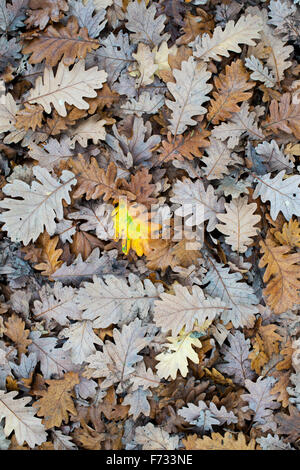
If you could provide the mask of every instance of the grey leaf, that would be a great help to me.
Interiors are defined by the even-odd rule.
[[[73,263],[69,266],[65,263],[51,275],[52,279],[57,280],[65,284],[72,284],[77,286],[82,282],[93,278],[94,275],[101,276],[109,273],[122,274],[125,270],[124,263],[117,261],[117,250],[112,250],[108,253],[104,252],[101,257],[99,248],[95,248],[87,259],[84,262],[80,253]]]
[[[241,273],[230,273],[228,268],[225,267],[211,259],[209,259],[209,270],[203,280],[203,284],[209,283],[205,290],[210,295],[213,297],[218,296],[230,309],[223,312],[221,318],[225,324],[232,322],[235,328],[247,325],[252,325],[254,320],[254,314],[259,312],[256,306],[259,302],[252,289],[249,285],[244,282],[239,282],[242,278]]]
[[[131,376],[135,370],[134,366],[144,358],[138,354],[150,341],[151,337],[145,336],[148,327],[142,327],[140,319],[136,319],[128,325],[124,325],[121,331],[115,328],[113,334],[114,344],[110,341],[106,341],[103,347],[103,352],[97,352],[93,355],[89,357],[87,361],[89,364],[85,375],[95,378],[104,377],[104,381],[101,382],[101,388],[105,389],[118,382],[117,393],[122,393],[127,387],[126,381],[129,381]]]
[[[51,379],[52,375],[56,375],[62,377],[65,372],[72,371],[75,367],[70,358],[69,353],[67,353],[60,348],[54,348],[57,344],[57,338],[48,337],[40,338],[40,332],[36,331],[32,331],[30,334],[30,338],[32,341],[28,348],[29,352],[33,352],[36,353],[41,369],[43,375],[45,379]]]
[[[8,32],[13,31],[24,26],[23,20],[26,18],[26,9],[28,6],[28,0],[12,0],[10,4],[5,0],[0,0],[0,30],[7,33]]]
[[[138,389],[132,392],[128,392],[123,400],[122,405],[130,405],[130,408],[128,414],[133,416],[133,419],[136,420],[141,413],[145,416],[150,416],[150,405],[147,399],[147,397],[151,396],[151,392],[140,387]]]
[[[125,34],[121,30],[116,37],[112,32],[106,39],[101,40],[101,47],[92,54],[88,54],[86,62],[88,66],[94,65],[98,63],[99,68],[105,70],[107,74],[107,81],[110,86],[118,79],[123,69],[128,68],[129,64],[134,61],[132,57],[132,53],[134,50],[134,46],[129,43],[128,34]]]
[[[127,323],[137,317],[144,318],[153,310],[154,300],[158,298],[159,294],[163,289],[160,284],[154,285],[148,278],[142,282],[134,273],[129,273],[128,283],[124,279],[111,275],[106,275],[103,280],[95,276],[92,283],[85,283],[83,287],[79,290],[76,300],[79,306],[83,311],[82,318],[92,320],[94,328],[105,328],[112,324],[122,324]]]
[[[126,26],[128,30],[134,33],[131,36],[134,43],[143,42],[152,46],[152,47],[157,46],[163,41],[167,41],[170,37],[168,33],[162,34],[164,28],[164,24],[167,18],[164,14],[161,14],[155,19],[156,11],[156,5],[152,3],[148,9],[144,1],[139,2],[136,0],[128,4],[126,16],[127,22]]]
[[[95,7],[93,0],[89,0],[83,4],[81,0],[71,0],[69,3],[69,7],[68,16],[74,16],[78,19],[78,23],[80,27],[87,27],[89,38],[97,38],[105,26],[107,21],[104,19],[106,15],[105,9],[100,10],[94,15]]]
[[[113,157],[115,161],[120,161],[124,164],[126,168],[130,168],[132,164],[136,165],[143,164],[143,166],[149,166],[150,164],[148,160],[152,158],[151,149],[160,143],[161,139],[160,135],[151,135],[151,125],[149,121],[145,124],[142,118],[134,117],[132,128],[132,136],[128,137],[120,133],[115,125],[113,127],[114,136],[107,134],[106,141],[113,150]]]
[[[233,334],[228,335],[229,346],[224,344],[221,350],[224,355],[224,360],[226,363],[218,365],[217,369],[221,372],[234,377],[234,382],[239,384],[244,385],[246,379],[252,379],[255,375],[250,366],[250,361],[248,358],[250,351],[250,341],[248,338],[246,341],[244,334],[238,330]]]
[[[247,379],[245,381],[245,385],[249,392],[250,393],[241,395],[242,399],[248,402],[248,405],[242,408],[242,411],[246,411],[250,409],[253,413],[253,421],[256,426],[263,425],[267,422],[268,424],[268,428],[272,428],[272,424],[274,424],[276,430],[276,423],[271,421],[268,423],[269,421],[274,415],[273,410],[280,407],[280,403],[276,401],[276,395],[271,395],[270,392],[276,380],[272,377],[267,377],[265,378],[259,377],[256,382],[252,382],[251,380]]]
[[[20,363],[19,365],[12,362],[11,367],[15,374],[17,378],[29,378],[31,374],[34,370],[36,366],[37,362],[37,355],[33,352],[28,355],[22,354],[21,358]]]

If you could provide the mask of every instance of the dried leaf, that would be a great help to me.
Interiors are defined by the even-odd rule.
[[[23,54],[32,54],[29,59],[29,63],[34,64],[39,63],[45,59],[45,64],[52,67],[58,64],[60,60],[67,66],[74,64],[76,58],[80,59],[84,59],[87,53],[99,48],[99,42],[88,37],[86,28],[79,28],[77,19],[73,16],[69,20],[66,26],[59,25],[55,27],[51,25],[46,28],[44,32],[38,34],[34,33],[31,37],[28,33],[25,40],[31,40],[23,49]]]
[[[79,383],[78,373],[70,372],[64,375],[60,380],[47,380],[46,382],[49,386],[46,391],[39,392],[39,394],[43,396],[33,405],[38,408],[37,416],[44,417],[43,422],[45,429],[49,429],[55,426],[59,427],[63,421],[68,424],[69,418],[69,413],[75,415],[77,414],[71,397],[71,393],[75,385]]]

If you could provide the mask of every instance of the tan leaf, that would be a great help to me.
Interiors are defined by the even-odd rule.
[[[291,95],[288,92],[282,95],[279,104],[276,100],[272,100],[269,109],[270,114],[264,124],[264,128],[268,131],[269,129],[277,134],[282,131],[288,134],[292,134],[293,133],[296,138],[300,139],[300,104],[293,103]]]
[[[188,435],[186,439],[182,440],[186,450],[257,450],[256,444],[254,439],[251,439],[248,445],[246,441],[246,436],[241,432],[236,435],[226,431],[224,436],[218,433],[212,433],[211,437],[207,436],[200,438],[195,434],[191,435]]]
[[[44,416],[43,423],[46,429],[49,429],[55,426],[60,427],[63,421],[68,424],[69,420],[69,413],[75,416],[77,413],[72,398],[72,392],[75,385],[79,383],[78,373],[68,372],[60,380],[47,380],[46,382],[49,386],[46,391],[40,391],[39,395],[43,396],[33,405],[38,408],[37,416]]]
[[[168,133],[167,140],[162,141],[162,147],[159,152],[159,159],[160,163],[164,163],[174,159],[181,161],[183,161],[185,156],[188,160],[192,160],[196,157],[202,157],[203,153],[199,148],[204,148],[209,146],[209,142],[206,138],[210,135],[210,132],[204,129],[193,132],[193,130],[188,136],[179,135],[174,138],[169,131]]]
[[[13,314],[8,320],[5,324],[6,329],[5,334],[8,337],[16,344],[18,351],[20,357],[23,352],[25,354],[29,345],[33,342],[28,338],[30,331],[25,329],[25,323],[20,317],[15,314]]]
[[[27,130],[31,128],[34,132],[37,127],[42,127],[43,109],[40,105],[35,105],[25,104],[25,109],[18,111],[16,115],[16,121],[15,126],[19,129],[23,129]]]
[[[87,200],[100,198],[102,195],[105,202],[111,199],[116,199],[122,195],[126,195],[130,199],[134,199],[134,196],[123,190],[119,189],[120,181],[116,179],[117,173],[117,168],[113,162],[110,163],[106,171],[98,166],[97,160],[92,156],[90,163],[85,160],[83,156],[79,154],[77,159],[69,159],[69,166],[78,177],[78,184],[73,197],[78,198],[84,195]]]
[[[28,100],[29,103],[37,103],[43,106],[46,113],[50,115],[52,102],[59,115],[65,117],[67,114],[65,103],[76,106],[79,109],[89,109],[89,104],[82,97],[92,98],[97,96],[96,89],[100,89],[106,80],[107,76],[106,72],[95,67],[85,70],[85,63],[83,59],[75,63],[71,70],[61,62],[59,63],[55,77],[52,68],[45,67],[43,77],[39,76],[36,80],[35,87],[30,90]]]
[[[266,266],[266,270],[264,274],[263,279],[267,286],[263,292],[266,297],[266,301],[275,314],[279,314],[284,312],[293,306],[294,304],[299,303],[300,275],[300,267],[298,263],[300,262],[300,253],[290,254],[289,246],[277,246],[275,242],[269,237],[265,241],[261,240],[260,244],[263,255],[258,266],[262,268]]]
[[[240,111],[239,103],[246,101],[252,96],[252,92],[246,92],[255,86],[255,82],[249,81],[250,76],[243,65],[242,61],[238,59],[230,65],[226,65],[225,74],[221,74],[214,79],[214,84],[217,91],[213,91],[213,99],[210,104],[207,119],[214,124],[217,124],[221,121],[225,121],[231,117],[232,113]]]
[[[62,265],[63,261],[59,259],[63,252],[63,249],[57,249],[57,244],[59,240],[59,236],[57,236],[50,238],[49,234],[45,231],[39,238],[37,243],[42,247],[41,259],[44,260],[38,264],[33,267],[42,272],[41,274],[46,276],[50,276]]]
[[[76,58],[80,59],[84,59],[87,53],[98,48],[100,44],[98,40],[90,39],[86,28],[79,28],[77,19],[73,16],[68,21],[66,27],[61,24],[55,27],[51,25],[47,27],[44,32],[26,34],[25,39],[30,41],[23,49],[24,54],[32,54],[29,59],[29,63],[34,64],[40,63],[45,59],[45,64],[53,67],[61,60],[66,65],[71,65],[75,62]]]
[[[292,248],[300,248],[300,227],[299,222],[295,219],[290,219],[288,223],[284,223],[284,224],[280,233],[280,231],[275,232],[274,235],[275,237],[281,245],[287,245],[291,247]]]
[[[255,215],[254,213],[257,208],[257,204],[255,203],[247,204],[248,200],[248,196],[233,199],[229,204],[225,203],[226,214],[217,214],[218,219],[224,224],[217,224],[216,227],[219,231],[225,235],[225,242],[231,246],[233,250],[239,253],[244,253],[253,241],[251,237],[255,236],[259,230],[255,225],[260,221],[261,217],[260,215]]]

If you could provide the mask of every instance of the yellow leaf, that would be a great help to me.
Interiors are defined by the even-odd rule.
[[[115,241],[122,240],[122,252],[127,255],[131,247],[136,252],[138,256],[142,256],[149,251],[148,240],[151,239],[155,232],[159,230],[160,226],[149,221],[149,214],[144,205],[138,204],[127,204],[126,200],[121,198],[119,203],[112,213],[112,217],[114,222],[115,236]]]
[[[169,49],[166,41],[163,41],[158,48],[156,45],[152,52],[154,55],[154,62],[157,66],[157,70],[156,70],[155,74],[159,75],[159,72],[163,70],[171,70],[171,68],[169,64],[168,59],[169,54],[176,55],[177,50],[177,46],[175,45],[174,45]]]
[[[212,368],[211,372],[209,369],[205,368],[204,367],[204,371],[206,375],[216,383],[223,385],[226,385],[233,386],[233,381],[229,378],[224,377],[221,373],[214,368]]]
[[[167,338],[169,342],[163,345],[168,349],[155,357],[160,362],[156,367],[158,377],[168,379],[169,375],[175,381],[178,369],[182,376],[186,377],[188,370],[188,359],[197,364],[199,363],[199,357],[193,349],[192,346],[200,348],[202,347],[201,343],[198,338],[193,335],[193,332],[186,333],[183,331],[176,337],[169,337]]]

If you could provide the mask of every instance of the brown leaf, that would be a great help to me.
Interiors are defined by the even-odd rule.
[[[188,241],[184,239],[176,243],[165,239],[154,239],[148,241],[149,250],[147,253],[147,268],[155,270],[160,269],[164,272],[169,266],[172,270],[176,266],[188,267],[189,266],[196,263],[198,258],[201,256],[199,251],[186,249],[186,243],[192,242],[192,240]]]
[[[262,268],[266,266],[266,270],[264,274],[263,279],[267,286],[263,292],[266,297],[266,301],[275,314],[280,314],[291,308],[295,303],[299,303],[300,275],[300,266],[296,263],[300,262],[300,253],[290,254],[290,247],[286,246],[277,246],[270,236],[264,241],[260,241],[261,251],[264,254],[259,263],[259,267]]]
[[[227,377],[225,377],[218,371],[214,368],[212,368],[211,372],[209,369],[205,368],[204,369],[205,375],[210,378],[213,382],[226,386],[228,386],[232,387],[233,385],[233,383],[231,379]]]
[[[74,126],[77,120],[82,118],[86,116],[87,112],[84,110],[79,110],[79,109],[69,105],[66,106],[68,113],[66,117],[61,117],[55,109],[52,113],[52,117],[48,117],[46,126],[42,129],[48,134],[48,137],[58,135],[62,133],[62,131],[67,130],[70,126]]]
[[[190,12],[187,12],[184,22],[183,30],[185,34],[181,36],[176,42],[181,45],[184,44],[188,44],[196,39],[197,36],[206,33],[210,35],[214,28],[214,20],[212,16],[207,12],[200,8],[196,8],[197,16],[192,15]]]
[[[23,445],[19,445],[16,439],[16,437],[14,433],[11,438],[11,441],[10,445],[9,450],[16,450],[20,451],[24,450],[29,451],[30,449],[28,445],[24,442],[24,444]]]
[[[261,324],[262,319],[259,317],[258,323],[258,327],[254,342],[253,349],[249,355],[249,359],[251,359],[251,368],[255,370],[258,375],[260,374],[263,367],[271,358],[273,354],[278,354],[279,350],[279,343],[283,338],[278,334],[274,331],[277,329],[277,325],[271,324],[263,326]]]
[[[255,86],[254,82],[248,81],[250,76],[243,65],[242,60],[237,60],[230,65],[226,65],[225,74],[221,74],[214,79],[214,84],[217,91],[213,92],[214,100],[211,100],[209,110],[207,117],[213,124],[217,124],[221,121],[225,121],[231,117],[232,113],[240,111],[239,103],[247,100],[252,96],[252,92],[246,92]]]
[[[43,107],[39,105],[31,105],[27,103],[25,105],[25,109],[19,111],[16,115],[16,122],[15,126],[19,129],[23,129],[27,131],[30,127],[34,132],[37,127],[41,127],[42,125],[43,111]]]
[[[286,440],[289,442],[294,442],[300,438],[300,413],[298,409],[293,406],[289,406],[289,415],[284,413],[280,413],[275,416],[275,420],[279,426],[277,430],[277,434],[282,434],[287,436]]]
[[[149,207],[156,202],[156,199],[151,196],[155,189],[155,185],[150,183],[152,179],[152,175],[150,174],[148,169],[144,168],[138,171],[135,175],[131,175],[131,180],[129,183],[125,180],[122,180],[122,188],[131,193],[135,195],[135,199],[137,203],[142,204]]]
[[[99,90],[97,90],[97,96],[94,98],[87,98],[86,100],[89,104],[89,108],[88,112],[89,114],[93,114],[97,112],[102,111],[104,107],[111,108],[112,104],[118,101],[119,101],[119,94],[116,92],[111,90],[108,85],[107,83],[104,83],[102,88]]]
[[[29,17],[27,18],[25,22],[29,27],[34,26],[38,26],[42,29],[44,29],[50,19],[55,22],[58,22],[61,17],[64,16],[62,12],[66,12],[69,8],[66,0],[44,0],[42,4],[40,0],[30,0],[29,5],[29,9],[27,13]]]
[[[275,395],[278,393],[277,401],[281,402],[283,407],[285,408],[290,404],[289,399],[290,397],[288,392],[287,391],[287,387],[289,386],[289,382],[290,372],[284,372],[278,373],[280,372],[276,371],[274,373],[273,371],[273,376],[278,379],[278,380],[271,390],[270,393]]]
[[[291,340],[289,339],[286,344],[284,348],[281,349],[280,354],[280,355],[284,356],[284,359],[278,363],[277,362],[276,369],[280,371],[283,370],[289,370],[292,366],[292,356],[294,351]]]
[[[264,122],[264,127],[267,131],[272,130],[275,134],[279,134],[279,131],[282,131],[288,134],[293,134],[298,140],[300,137],[300,104],[294,104],[291,96],[288,92],[282,95],[279,104],[276,100],[272,100],[269,109],[270,113],[265,123]]]
[[[69,168],[78,176],[77,181],[77,187],[73,195],[76,199],[84,195],[87,200],[100,198],[102,195],[105,202],[111,199],[118,199],[120,196],[125,195],[133,201],[134,197],[135,196],[123,190],[119,189],[120,184],[120,180],[117,180],[117,166],[112,161],[108,166],[107,171],[99,167],[96,159],[93,156],[89,164],[80,153],[79,154],[77,159],[69,159]]]
[[[83,423],[83,428],[77,429],[75,431],[72,435],[72,437],[76,443],[82,447],[87,450],[101,450],[101,444],[105,439],[106,437],[105,433],[99,433],[93,429],[85,423]]]
[[[25,354],[29,345],[33,342],[28,338],[31,330],[25,329],[25,323],[20,317],[13,313],[12,315],[5,324],[6,329],[5,334],[10,339],[15,343],[18,350],[19,357],[23,353]]]
[[[74,234],[73,238],[73,242],[71,246],[71,251],[77,257],[80,253],[84,261],[86,260],[93,250],[94,248],[98,247],[102,249],[104,248],[104,243],[100,240],[94,235],[90,233],[82,231],[79,231]]]
[[[193,131],[187,136],[180,135],[175,138],[172,137],[171,133],[168,133],[168,140],[162,141],[162,149],[159,150],[159,159],[160,163],[164,163],[174,159],[181,161],[185,160],[183,157],[193,161],[194,157],[202,157],[203,153],[200,150],[200,148],[204,148],[209,146],[210,144],[209,140],[205,139],[210,135],[210,132],[204,129],[203,130],[194,132]]]
[[[31,261],[33,263],[38,263],[42,261],[44,261],[43,260],[42,256],[43,250],[41,247],[37,247],[32,244],[30,244],[26,246],[21,248],[21,252],[24,253],[25,253],[24,259],[27,260]]]
[[[63,421],[68,424],[69,418],[69,413],[76,415],[77,413],[71,397],[74,386],[79,383],[78,373],[70,372],[64,374],[63,378],[58,380],[47,380],[46,382],[49,386],[46,391],[41,391],[39,394],[43,397],[33,404],[39,409],[36,415],[44,417],[43,422],[47,430],[55,426],[60,427]]]
[[[45,59],[45,64],[52,67],[58,64],[61,59],[65,65],[71,65],[75,63],[76,58],[81,59],[85,58],[87,53],[100,47],[99,41],[90,39],[86,28],[79,28],[77,19],[73,15],[68,21],[66,27],[60,24],[55,27],[50,24],[44,32],[38,33],[26,33],[25,40],[33,39],[22,49],[24,54],[32,54],[28,63],[35,64],[41,63]]]
[[[47,232],[43,232],[38,239],[37,243],[41,246],[42,250],[41,256],[42,262],[41,262],[33,267],[42,272],[41,274],[46,276],[50,276],[62,265],[62,260],[59,259],[63,251],[62,249],[57,249],[57,244],[59,240],[58,236],[51,238]]]

